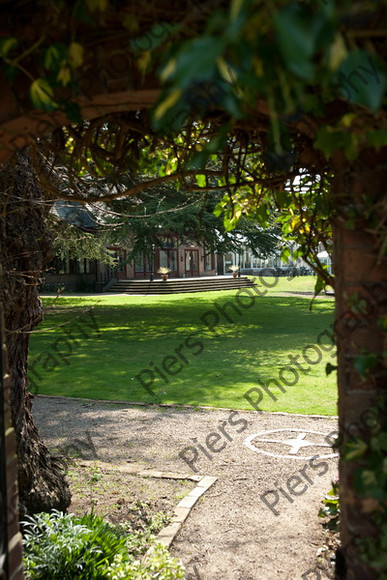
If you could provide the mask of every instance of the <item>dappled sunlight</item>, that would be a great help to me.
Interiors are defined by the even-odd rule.
[[[155,297],[144,307],[145,297],[102,297],[105,304],[99,304],[93,311],[93,318],[86,314],[73,320],[74,301],[67,299],[60,315],[47,315],[39,330],[69,321],[67,329],[61,327],[34,335],[31,340],[30,375],[34,383],[33,392],[114,400],[199,404],[240,408],[248,408],[248,403],[242,395],[260,383],[277,378],[282,368],[291,365],[290,357],[300,356],[304,348],[315,343],[320,333],[327,329],[333,320],[333,302],[326,300],[316,301],[311,312],[309,299],[282,296],[258,297],[249,309],[238,303],[234,291],[225,293],[210,292],[190,297]],[[334,363],[330,352],[323,351],[319,364],[313,365],[307,373],[299,372],[298,384],[292,388],[297,395],[292,405],[299,410],[310,409],[315,412],[335,412],[334,376],[326,377],[324,370],[327,362]],[[263,403],[265,409],[279,409],[287,400],[282,392],[277,401],[266,394]]]

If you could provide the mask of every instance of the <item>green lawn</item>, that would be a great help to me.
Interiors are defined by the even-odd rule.
[[[277,278],[271,277],[264,277],[261,279],[257,276],[249,276],[249,278],[255,278],[256,283],[262,285],[262,281],[267,285],[268,293],[273,294],[284,292],[313,292],[317,277],[313,276],[302,276],[289,279],[289,278],[282,276]]]
[[[31,391],[47,394],[115,400],[193,404],[246,409],[254,408],[243,395],[252,388],[259,389],[250,393],[253,405],[260,397],[259,410],[327,414],[336,414],[335,375],[325,376],[326,362],[335,363],[334,352],[327,334],[317,337],[333,323],[333,302],[325,298],[318,299],[310,312],[310,298],[280,297],[277,293],[284,282],[281,278],[279,284],[264,296],[240,296],[238,304],[235,291],[228,291],[145,297],[126,296],[60,297],[50,311],[54,298],[44,298],[44,305],[48,307],[45,320],[37,330],[48,329],[32,335],[30,354]],[[296,291],[308,283],[306,278],[295,278],[281,290]],[[94,304],[93,319],[89,313],[78,314]],[[221,308],[228,302],[225,317]],[[309,284],[313,287],[314,279],[310,277]],[[291,363],[289,356],[297,356]],[[278,382],[266,385],[272,379]]]

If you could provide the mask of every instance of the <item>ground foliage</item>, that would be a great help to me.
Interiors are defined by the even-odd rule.
[[[184,569],[176,559],[171,557],[166,547],[154,541],[155,534],[162,526],[161,520],[155,517],[146,522],[145,529],[134,529],[130,522],[113,527],[101,517],[92,512],[79,516],[64,513],[54,510],[51,514],[43,513],[31,516],[23,523],[24,537],[24,561],[26,577],[31,580],[54,580],[58,579],[71,580],[75,577],[91,579],[105,579],[115,580],[127,578],[171,580],[177,578],[184,578]]]

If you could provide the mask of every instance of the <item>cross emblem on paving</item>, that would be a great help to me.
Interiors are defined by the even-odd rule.
[[[296,438],[284,440],[283,443],[289,445],[291,448],[289,452],[291,454],[297,454],[300,448],[309,446],[314,445],[314,444],[308,441],[305,441],[306,433],[300,433]]]
[[[296,438],[288,439],[284,440],[263,438],[259,438],[258,440],[272,443],[273,442],[284,444],[290,446],[290,454],[296,455],[300,449],[304,447],[315,446],[321,446],[328,447],[328,444],[323,444],[313,443],[305,440],[307,433],[300,432]]]
[[[267,455],[276,457],[284,457],[300,459],[309,459],[310,457],[303,457],[301,450],[308,447],[317,448],[328,448],[332,447],[326,441],[326,434],[314,431],[304,431],[300,429],[287,429],[281,428],[255,434],[246,438],[244,444],[252,450]],[[273,448],[263,449],[259,447],[259,443],[281,444],[281,446],[286,446],[291,449],[285,452],[274,453]],[[298,431],[297,435],[284,439],[276,438],[275,435],[284,434],[287,430],[287,435],[292,431]],[[312,439],[316,439],[316,435],[320,437],[324,442],[313,441],[306,439],[308,433],[313,434]],[[320,457],[335,457],[336,454],[331,452]],[[274,438],[264,436],[274,434]],[[311,458],[316,452],[311,451]]]

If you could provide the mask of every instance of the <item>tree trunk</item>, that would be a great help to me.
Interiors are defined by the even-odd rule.
[[[386,397],[387,389],[387,371],[383,354],[387,346],[386,338],[381,321],[387,312],[387,275],[385,249],[381,251],[387,236],[387,204],[385,167],[386,151],[367,150],[360,155],[352,167],[339,151],[333,160],[335,176],[332,195],[335,213],[334,222],[334,263],[336,303],[335,324],[338,352],[339,419],[342,443],[341,450],[351,435],[361,438],[368,445],[371,437],[367,419],[379,396]],[[385,576],[369,563],[365,563],[360,556],[359,541],[369,538],[374,541],[383,534],[374,517],[380,508],[371,494],[367,497],[355,491],[360,470],[367,465],[367,455],[351,461],[340,460],[340,492],[342,559],[343,569],[336,576],[348,580],[374,580]],[[361,357],[364,364],[359,366]],[[371,471],[377,468],[368,466]]]
[[[11,380],[11,397],[12,417],[17,437],[18,471],[20,515],[53,509],[65,510],[70,502],[70,492],[59,461],[50,456],[48,449],[41,441],[31,413],[32,396],[27,390],[27,364],[29,333],[42,319],[42,305],[38,295],[38,285],[40,281],[40,274],[52,257],[52,243],[50,235],[45,225],[45,219],[49,206],[44,198],[26,151],[22,151],[0,172],[0,202],[1,212],[0,235],[0,297],[3,302],[9,365]]]

